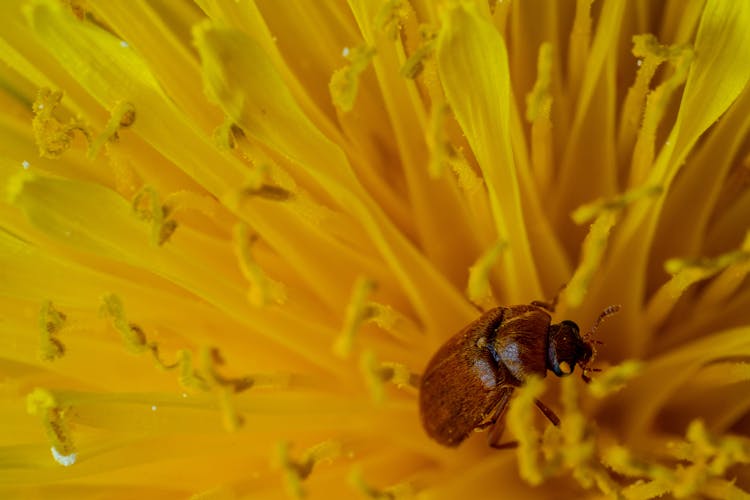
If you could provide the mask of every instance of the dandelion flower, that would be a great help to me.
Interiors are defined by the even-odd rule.
[[[160,2],[8,0],[0,24],[0,294],[3,389],[0,489],[3,497],[124,498],[487,498],[672,497],[746,498],[750,489],[750,286],[750,174],[750,3],[717,0],[675,2],[402,0],[338,1],[205,0]],[[588,386],[577,377],[532,379],[512,398],[507,415],[507,437],[518,441],[517,450],[492,450],[479,432],[451,450],[430,440],[421,427],[417,402],[419,374],[439,345],[489,307],[550,299],[563,287],[555,316],[589,326],[605,307],[619,303],[622,312],[599,330],[598,373]],[[561,416],[560,427],[551,426],[532,406],[539,397]]]

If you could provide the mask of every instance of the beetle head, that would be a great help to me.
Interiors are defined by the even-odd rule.
[[[612,305],[602,311],[590,330],[585,336],[581,336],[577,324],[568,320],[563,321],[559,324],[550,325],[548,332],[547,368],[552,371],[558,376],[564,376],[572,373],[577,363],[583,369],[582,378],[587,384],[590,380],[589,373],[601,370],[591,367],[596,356],[595,344],[599,344],[603,342],[592,339],[601,322],[607,317],[620,311],[620,305]]]
[[[547,368],[560,377],[568,375],[572,373],[576,365],[579,364],[584,367],[589,363],[593,355],[593,346],[581,337],[578,326],[574,321],[566,320],[558,324],[550,325],[548,333]]]

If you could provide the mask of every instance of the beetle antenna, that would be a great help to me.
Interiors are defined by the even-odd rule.
[[[592,326],[589,332],[584,336],[584,340],[591,342],[590,338],[591,339],[604,319],[620,311],[622,305],[610,305],[602,311]]]
[[[595,344],[602,344],[603,342],[591,339],[604,319],[620,311],[621,307],[620,305],[610,305],[602,311],[592,326],[588,333],[584,335],[583,340],[588,343],[591,348],[592,352],[591,356],[582,367],[582,379],[588,384],[592,379],[588,376],[589,372],[595,372],[602,371],[599,369],[589,367],[593,362],[597,354]]]

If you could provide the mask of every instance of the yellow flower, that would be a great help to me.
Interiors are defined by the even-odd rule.
[[[577,498],[582,496],[747,498],[750,488],[750,288],[749,284],[750,4],[739,0],[688,0],[684,2],[419,0],[282,1],[210,0],[156,2],[7,0],[0,25],[0,266],[2,362],[0,494],[5,498],[404,498]],[[508,410],[506,439],[518,441],[517,451],[491,449],[480,434],[451,449],[431,441],[421,427],[417,395],[420,374],[437,347],[488,308],[551,298],[564,284],[555,316],[589,327],[606,306],[621,304],[620,314],[600,327],[595,379],[587,386],[578,377],[535,379],[516,391]],[[561,416],[557,428],[533,408],[538,397]]]

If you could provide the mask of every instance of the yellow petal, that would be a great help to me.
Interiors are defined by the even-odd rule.
[[[542,295],[535,266],[530,259],[531,254],[525,222],[522,214],[518,177],[512,152],[509,124],[510,108],[510,86],[505,45],[496,29],[470,5],[463,3],[449,8],[445,13],[436,51],[440,75],[447,99],[476,156],[485,178],[490,196],[498,237],[508,241],[508,251],[501,256],[503,267],[502,272],[508,277],[503,282],[508,301],[523,302]]]

